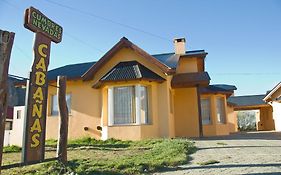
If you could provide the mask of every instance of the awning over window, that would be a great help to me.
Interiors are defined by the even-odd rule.
[[[174,75],[171,81],[171,84],[172,88],[180,88],[193,87],[197,86],[204,87],[209,85],[210,79],[210,78],[207,72],[198,72],[194,73],[183,73]]]
[[[121,62],[119,63],[114,67],[96,83],[95,83],[93,87],[96,88],[100,87],[103,84],[101,83],[110,82],[128,81],[135,80],[144,80],[151,81],[162,82],[166,80],[160,76],[147,68],[141,64],[136,61],[129,61],[127,62]]]

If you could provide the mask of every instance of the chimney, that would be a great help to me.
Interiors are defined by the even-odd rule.
[[[185,38],[175,38],[174,40],[175,54],[179,54],[180,55],[185,54],[185,45],[186,41]]]

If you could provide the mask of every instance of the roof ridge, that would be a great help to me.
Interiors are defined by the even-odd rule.
[[[257,95],[245,95],[235,96],[231,96],[231,98],[238,97],[244,97],[257,96],[265,96],[267,94],[261,94]]]

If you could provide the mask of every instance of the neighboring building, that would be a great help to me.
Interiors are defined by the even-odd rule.
[[[12,129],[14,106],[23,106],[25,103],[25,88],[17,87],[16,88],[15,83],[21,83],[25,82],[25,81],[14,77],[13,75],[9,75],[8,78],[8,106],[6,120],[5,126],[5,130],[10,130]]]
[[[63,75],[67,76],[67,103],[69,110],[69,138],[76,138],[90,136],[99,139],[106,139],[110,138],[136,140],[151,138],[170,137],[191,137],[225,135],[237,131],[237,122],[235,112],[231,103],[227,103],[227,99],[233,94],[237,87],[226,85],[209,85],[210,78],[208,74],[205,70],[205,58],[207,54],[204,50],[189,51],[185,51],[185,38],[174,39],[175,49],[175,53],[170,53],[151,55],[146,52],[125,38],[122,38],[119,42],[110,49],[99,61],[79,64],[68,65],[49,71],[48,76],[49,83],[55,85],[57,75]],[[56,139],[58,131],[58,108],[56,91],[55,87],[49,85],[48,96],[46,135],[47,139],[53,138]]]
[[[277,131],[281,131],[281,82],[279,82],[272,90],[267,93],[263,100],[267,102],[271,107],[272,105],[272,111],[273,118],[275,122],[275,130]]]
[[[8,103],[7,114],[5,124],[4,142],[4,146],[10,145],[13,144],[21,145],[21,141],[23,129],[19,130],[18,129],[14,122],[14,118],[13,120],[15,114],[14,111],[14,107],[17,106],[21,106],[25,104],[25,88],[19,87],[18,87],[14,84],[20,83],[22,83],[21,84],[26,82],[26,80],[19,79],[18,77],[11,75],[9,75],[8,78]],[[16,135],[20,135],[20,137],[15,137],[14,142],[12,139],[13,136],[18,136]],[[11,134],[16,130],[17,130],[19,131],[15,134]],[[23,121],[22,124],[20,125],[23,125]]]
[[[237,96],[233,96],[228,99],[228,102],[234,104],[234,110],[237,111],[257,110],[259,110],[260,111],[256,113],[256,127],[258,131],[267,130],[274,130],[275,128],[274,122],[272,114],[272,109],[271,105],[267,104],[263,99],[265,97],[264,93],[263,95],[257,95]]]
[[[265,94],[261,95],[238,96],[229,97],[228,102],[234,104],[234,111],[253,110],[259,110],[259,114],[258,112],[256,116],[257,121],[256,126],[257,126],[257,130],[272,130],[281,131],[281,83],[280,81],[273,89],[269,91]]]

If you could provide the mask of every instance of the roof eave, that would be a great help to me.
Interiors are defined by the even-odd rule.
[[[263,101],[267,102],[271,101],[271,97],[280,87],[281,89],[281,82],[280,82],[263,98]]]

